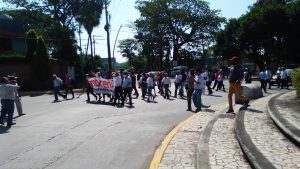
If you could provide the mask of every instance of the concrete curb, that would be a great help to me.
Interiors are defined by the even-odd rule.
[[[259,169],[275,169],[275,168],[271,163],[259,150],[252,141],[245,128],[244,123],[244,118],[245,112],[246,110],[242,107],[237,115],[235,125],[235,134],[238,141],[243,152],[246,156],[249,163],[252,167],[252,168]]]
[[[268,103],[268,112],[274,122],[281,132],[293,142],[296,146],[300,147],[300,129],[293,124],[291,123],[282,116],[280,114],[279,110],[274,106],[276,101],[280,96],[284,94],[285,93],[281,93],[271,98]]]
[[[222,110],[212,118],[213,119],[209,122],[208,123],[203,131],[203,132],[200,137],[199,143],[197,145],[197,169],[211,169],[209,158],[209,149],[208,144],[209,146],[209,141],[212,130],[215,123],[220,117],[221,115],[225,113],[228,108],[226,108]]]

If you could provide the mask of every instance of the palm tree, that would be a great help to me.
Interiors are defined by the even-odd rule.
[[[76,18],[76,21],[79,22],[80,26],[81,24],[87,32],[88,34],[88,44],[90,44],[91,56],[93,56],[93,48],[92,35],[93,29],[99,25],[100,24],[100,20],[104,6],[104,1],[106,0],[81,0],[80,3],[80,7],[79,12]]]

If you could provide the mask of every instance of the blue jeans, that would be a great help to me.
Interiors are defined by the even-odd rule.
[[[202,94],[202,89],[194,89],[194,91],[192,95],[193,101],[194,104],[197,110],[201,110],[202,102],[201,98]]]
[[[147,91],[148,97],[153,96],[152,93],[152,91],[153,87],[151,86],[152,87],[147,87]]]
[[[54,94],[55,100],[58,100],[58,95],[62,97],[65,97],[65,95],[63,95],[60,91],[60,86],[56,87],[54,87]]]
[[[12,125],[13,121],[12,123],[13,118],[14,108],[14,100],[3,100],[5,99],[1,100],[1,106],[2,104],[1,111],[0,122],[3,122],[3,120],[6,116],[7,114],[7,124],[8,126]]]

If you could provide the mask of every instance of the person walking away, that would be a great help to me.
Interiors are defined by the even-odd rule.
[[[163,77],[163,76],[162,72],[158,72],[156,79],[157,82],[158,92],[159,93],[162,95],[164,94],[163,89],[162,81]]]
[[[74,80],[67,74],[66,73],[65,84],[66,88],[65,95],[67,100],[68,91],[69,92],[72,94],[72,100],[74,98],[74,94],[73,89]]]
[[[140,86],[142,93],[142,100],[144,100],[147,92],[147,80],[146,73],[143,73],[141,77],[140,76],[139,85]]]
[[[287,87],[287,75],[285,67],[282,67],[281,70],[281,76],[280,74],[281,80],[281,89],[283,89],[283,87]]]
[[[15,98],[15,94],[19,88],[19,86],[10,84],[8,78],[4,77],[2,77],[0,81],[0,89],[1,107],[0,124],[3,125],[4,125],[3,119],[7,116],[7,127],[11,127],[13,125],[17,123],[13,122],[14,104]]]
[[[122,90],[122,79],[119,73],[117,72],[115,72],[113,80],[114,81],[115,93],[113,106],[117,105],[116,104],[116,101],[119,100],[123,101]]]
[[[276,87],[279,88],[280,88],[281,80],[281,69],[279,66],[276,72],[276,82],[278,86]]]
[[[202,104],[202,98],[201,100],[203,86],[205,85],[205,81],[202,75],[201,76],[201,71],[203,71],[199,68],[197,68],[195,72],[194,87],[193,96],[192,94],[193,102],[196,108],[195,113],[200,112],[198,111],[203,111],[201,110]]]
[[[180,96],[183,97],[184,97],[184,89],[186,85],[187,75],[185,71],[183,70],[182,69],[181,74],[182,78],[181,81]]]
[[[21,98],[19,92],[19,91],[18,89],[15,93],[15,101],[14,99],[16,107],[19,117],[20,116],[25,115],[25,113],[23,113],[22,103],[21,102]],[[11,84],[17,86],[19,86],[17,82],[17,77],[13,76],[9,76],[10,85]]]
[[[154,97],[152,93],[152,90],[154,86],[154,82],[153,78],[152,73],[147,74],[148,78],[147,79],[147,91],[148,97],[147,101],[150,102],[150,99],[151,97],[154,101]]]
[[[265,73],[266,75],[266,88],[268,83],[269,85],[268,89],[271,89],[271,85],[272,73],[269,67],[266,67]]]
[[[215,89],[215,87],[217,87],[218,82],[218,78],[217,80],[219,73],[218,75],[219,71],[215,70],[214,75],[214,79],[213,77],[214,81],[214,84],[212,88],[213,89]],[[218,89],[216,89],[216,90],[217,90]]]
[[[224,93],[225,91],[225,87],[223,82],[224,78],[223,70],[221,69],[220,69],[218,74],[217,81],[218,81],[217,90],[215,91],[221,90],[223,88]]]
[[[175,83],[174,81],[175,85],[175,92],[174,97],[177,97],[177,93],[178,89],[180,90],[181,86],[181,83],[182,77],[179,70],[178,72],[177,70],[175,78]],[[181,95],[180,91],[179,90],[179,95],[180,93]]]
[[[195,78],[194,71],[192,68],[189,72],[189,74],[187,78],[187,101],[188,107],[187,111],[192,111],[191,104],[192,100],[192,96],[194,89],[194,80]]]
[[[206,86],[208,90],[209,93],[207,94],[212,95],[213,92],[211,88],[212,80],[212,73],[208,71],[207,73]]]
[[[60,91],[62,84],[63,86],[63,81],[55,74],[53,74],[53,79],[54,91],[54,95],[55,99],[54,102],[57,102],[58,100],[58,95],[64,98],[65,99],[66,99],[66,95],[63,95]]]
[[[124,104],[126,96],[128,96],[129,100],[129,105],[132,106],[132,99],[131,95],[132,91],[132,80],[130,76],[129,77],[128,72],[124,72],[125,78],[124,76],[123,82],[124,94],[122,102],[122,106],[124,106]]]
[[[267,81],[267,78],[266,71],[265,71],[262,69],[258,76],[261,84],[261,89],[263,89],[266,93],[267,89],[266,91],[267,82],[266,84]]]
[[[249,102],[249,99],[243,95],[242,96],[241,89],[241,82],[243,78],[243,72],[241,66],[238,65],[239,59],[237,56],[235,56],[230,59],[231,64],[232,64],[230,68],[229,83],[228,99],[229,107],[228,111],[225,113],[234,113],[232,99],[233,93],[241,100],[244,102],[244,106],[248,106]]]
[[[94,96],[96,101],[97,101],[97,97],[93,90],[92,86],[91,85],[88,80],[90,77],[91,79],[91,75],[87,74],[86,75],[86,81],[85,85],[87,94],[87,100],[85,101],[90,102],[90,94]]]
[[[171,87],[171,80],[169,78],[167,73],[164,73],[164,76],[162,80],[162,84],[164,89],[164,98],[169,99],[170,99],[169,92],[169,87]]]
[[[251,83],[252,79],[251,78],[251,74],[249,70],[247,69],[249,68],[245,68],[244,71],[244,75],[245,83]]]
[[[132,89],[136,92],[133,94],[137,96],[135,97],[138,98],[139,94],[136,86],[137,78],[134,71],[132,71],[131,74],[132,85]]]

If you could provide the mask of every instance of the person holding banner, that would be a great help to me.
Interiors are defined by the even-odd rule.
[[[86,74],[86,85],[85,83],[86,87],[85,85],[87,94],[87,100],[85,101],[90,102],[90,94],[92,94],[95,98],[95,100],[97,100],[97,96],[95,95],[92,87],[89,81],[87,80],[92,76],[88,74]]]
[[[124,76],[123,83],[124,94],[122,102],[122,106],[124,106],[124,103],[125,101],[127,95],[129,99],[129,105],[132,106],[132,99],[131,95],[132,91],[132,80],[130,76],[129,77],[128,72],[124,72],[125,78]]]

